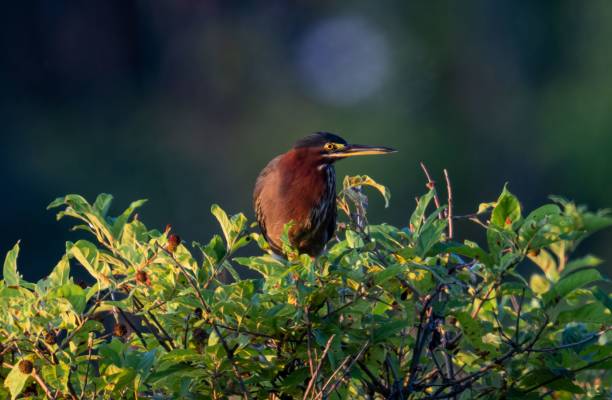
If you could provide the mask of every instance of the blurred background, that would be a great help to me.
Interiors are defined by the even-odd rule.
[[[424,179],[417,162],[423,160],[440,183],[442,168],[448,168],[453,182],[456,214],[475,212],[479,202],[495,200],[506,180],[528,210],[544,202],[549,194],[561,194],[593,208],[612,207],[612,164],[608,157],[612,149],[612,3],[606,0],[541,2],[523,1],[422,2],[397,0],[384,2],[162,0],[157,2],[116,0],[81,2],[59,1],[8,2],[0,15],[0,112],[1,118],[0,173],[0,254],[4,254],[21,238],[20,269],[29,280],[46,275],[63,253],[65,241],[77,238],[44,207],[57,196],[77,192],[92,200],[100,191],[115,194],[115,213],[139,197],[151,200],[139,214],[149,227],[161,229],[168,223],[186,240],[206,241],[219,230],[208,209],[214,201],[230,212],[244,211],[252,220],[251,191],[257,174],[272,157],[288,149],[296,139],[316,130],[333,131],[353,142],[391,146],[401,150],[394,156],[351,159],[337,165],[338,175],[367,173],[392,189],[391,207],[384,209],[382,200],[372,194],[370,220],[405,226],[417,196],[425,191]],[[606,257],[608,273],[612,273],[612,232],[606,231],[585,242],[583,250]],[[474,233],[472,226],[457,226],[459,236]]]

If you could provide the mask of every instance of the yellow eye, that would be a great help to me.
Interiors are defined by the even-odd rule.
[[[324,149],[327,151],[332,151],[336,149],[337,148],[335,144],[331,142],[329,142],[324,145]]]

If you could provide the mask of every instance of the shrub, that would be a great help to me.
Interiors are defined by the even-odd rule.
[[[286,239],[287,259],[267,255],[236,257],[235,252],[253,241],[266,250],[266,243],[258,233],[251,233],[244,214],[228,216],[218,205],[211,208],[223,231],[205,244],[193,243],[194,255],[171,229],[150,230],[133,214],[145,201],[137,201],[117,217],[108,216],[112,196],[102,193],[92,205],[79,195],[68,195],[52,202],[49,208],[61,208],[57,218],[71,217],[78,221],[74,228],[92,234],[94,240],[67,242],[65,255],[47,277],[33,284],[20,278],[17,268],[18,244],[6,256],[0,290],[0,331],[3,381],[2,398],[95,399],[119,398],[162,399],[278,398],[343,398],[434,399],[571,397],[609,398],[612,366],[611,323],[612,298],[596,283],[602,281],[596,256],[571,257],[578,244],[591,233],[612,224],[612,219],[602,212],[594,213],[558,197],[525,215],[517,198],[505,188],[495,202],[481,204],[475,214],[455,217],[447,205],[441,205],[432,182],[427,193],[420,197],[407,227],[368,224],[363,186],[373,186],[389,199],[389,191],[368,177],[345,177],[338,208],[346,215],[328,249],[316,259],[297,254]],[[486,247],[469,240],[454,241],[451,222],[460,218],[472,220],[486,232]],[[85,268],[94,283],[79,286],[70,275],[73,268]],[[531,263],[540,269],[528,279],[516,272],[517,265]],[[237,264],[257,272],[257,278],[244,279],[234,270]]]

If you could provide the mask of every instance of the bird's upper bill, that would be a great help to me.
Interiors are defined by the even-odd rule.
[[[398,151],[394,149],[387,147],[379,146],[375,146],[352,144],[347,144],[325,155],[330,158],[346,158],[354,156],[376,155],[394,153]]]

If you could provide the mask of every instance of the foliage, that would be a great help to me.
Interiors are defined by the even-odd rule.
[[[33,284],[20,278],[17,266],[18,244],[7,254],[0,286],[0,328],[3,387],[0,391],[1,398],[71,399],[144,398],[156,399],[263,398],[388,398],[392,399],[423,398],[537,398],[555,393],[555,398],[608,398],[612,381],[611,313],[612,299],[597,283],[605,280],[596,268],[601,261],[593,256],[571,257],[577,245],[588,235],[612,224],[612,219],[559,198],[525,215],[518,200],[505,188],[496,201],[482,204],[474,215],[451,217],[445,205],[433,210],[432,199],[439,203],[434,185],[419,200],[406,228],[367,224],[367,200],[361,186],[372,186],[388,199],[390,191],[369,177],[346,178],[338,202],[347,217],[325,253],[315,259],[297,253],[286,240],[289,260],[269,255],[234,257],[236,251],[253,241],[265,250],[267,245],[260,235],[251,232],[244,214],[229,216],[217,205],[211,208],[223,231],[205,244],[193,243],[195,254],[170,230],[148,230],[133,212],[145,202],[137,201],[116,218],[108,214],[113,197],[102,193],[92,205],[79,195],[68,195],[52,202],[49,208],[61,208],[57,218],[71,217],[78,221],[75,229],[88,231],[94,239],[66,243],[66,253],[47,277]],[[468,240],[458,242],[448,237],[448,226],[455,219],[470,219],[486,230],[486,248]],[[70,271],[82,267],[93,278],[90,285],[76,283]],[[522,264],[539,268],[528,280],[515,270]],[[242,279],[234,267],[240,265],[258,273],[256,278]]]

